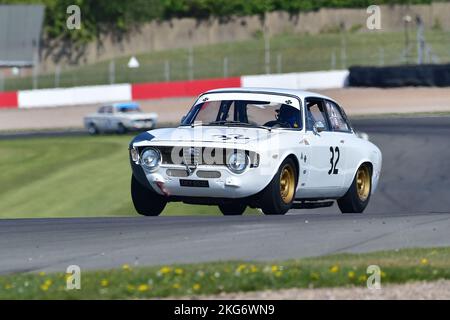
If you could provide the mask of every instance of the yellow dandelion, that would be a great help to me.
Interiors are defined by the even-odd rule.
[[[335,265],[331,267],[330,270],[331,273],[335,273],[339,272],[339,266],[337,265]]]
[[[386,273],[383,271],[381,271],[380,275],[383,279],[384,278],[386,277]]]
[[[175,285],[174,283],[172,287],[175,289],[178,289],[182,286],[178,283],[175,283]]]
[[[244,264],[239,265],[236,269],[236,272],[240,273],[241,272],[245,270],[246,269],[246,265]]]
[[[123,270],[127,271],[131,270],[131,267],[127,264],[123,264],[122,267]]]
[[[349,271],[348,274],[348,278],[350,279],[354,279],[356,275],[354,271]]]
[[[163,267],[158,271],[163,275],[165,275],[171,272],[173,270],[169,267]]]
[[[282,273],[281,271],[277,271],[276,273],[275,271],[275,276],[277,277],[281,277]]]
[[[259,271],[257,267],[253,265],[250,267],[250,272],[253,273],[255,273]]]
[[[192,288],[194,288],[192,289],[196,291],[200,290],[201,286],[201,285],[197,283],[195,284],[194,284]]]
[[[176,268],[174,272],[176,273],[174,274],[181,275],[184,273],[184,270],[181,268]]]
[[[420,263],[423,265],[428,265],[429,263],[428,259],[424,258],[422,259],[421,259]]]
[[[149,290],[151,288],[146,284],[142,284],[138,286],[137,290],[140,292],[144,292]]]
[[[279,269],[279,267],[275,265],[271,266],[271,271],[274,273],[278,271]]]
[[[5,287],[6,290],[9,290],[13,288],[14,287],[10,284],[6,284]]]
[[[367,281],[367,276],[366,275],[363,275],[359,276],[358,280],[361,282],[363,282]]]
[[[44,275],[45,277],[46,273],[42,271],[43,272],[39,272],[39,276],[43,277]]]
[[[109,281],[106,279],[102,279],[100,283],[102,287],[107,287],[109,285]]]

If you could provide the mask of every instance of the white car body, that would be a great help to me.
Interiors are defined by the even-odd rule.
[[[211,165],[199,163],[192,166],[182,163],[174,164],[167,160],[168,153],[162,152],[162,161],[156,170],[149,170],[142,164],[140,159],[131,159],[133,174],[143,185],[148,185],[157,193],[175,201],[182,201],[198,203],[215,203],[215,200],[247,198],[259,193],[269,184],[284,160],[288,157],[294,158],[297,166],[298,181],[295,193],[295,201],[316,201],[328,199],[338,199],[346,194],[355,178],[358,168],[364,163],[368,163],[372,168],[372,193],[376,190],[381,172],[382,156],[380,150],[372,143],[359,137],[350,126],[347,132],[307,130],[305,110],[306,100],[322,99],[337,104],[333,99],[318,94],[304,91],[263,88],[231,88],[209,91],[199,96],[193,107],[205,101],[220,101],[229,99],[244,100],[257,100],[286,103],[298,109],[302,125],[298,129],[251,127],[185,125],[174,128],[155,129],[137,136],[130,144],[130,150],[134,149],[137,155],[142,155],[142,151],[150,147],[165,151],[164,147],[176,147],[190,152],[204,148],[218,148],[244,150],[251,155],[259,154],[258,165],[253,167],[249,166],[241,173],[232,172],[227,165]],[[201,186],[192,181],[189,186],[181,185],[180,180],[199,181],[207,181],[207,186]]]
[[[142,113],[136,103],[118,103],[111,105],[103,106],[98,109],[96,113],[88,115],[84,118],[84,127],[92,134],[103,132],[113,132],[124,133],[127,131],[143,131],[153,129],[156,125],[158,117],[157,113]],[[121,110],[132,110],[132,112],[124,112]]]

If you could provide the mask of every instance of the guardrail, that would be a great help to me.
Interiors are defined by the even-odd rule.
[[[30,90],[0,93],[0,108],[27,108],[56,107],[105,103],[135,100],[145,100],[182,97],[192,97],[208,90],[226,87],[263,87],[297,89],[313,89],[340,88],[346,85],[348,70],[327,71],[296,73],[248,76],[227,78],[166,82],[89,86],[66,88]]]

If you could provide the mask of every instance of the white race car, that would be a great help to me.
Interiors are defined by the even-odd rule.
[[[103,132],[115,132],[121,134],[123,134],[129,131],[143,131],[153,129],[157,122],[158,117],[156,113],[143,113],[137,103],[131,102],[129,103],[117,103],[100,107],[96,113],[88,115],[84,119],[84,125],[90,134],[94,135]]]
[[[130,144],[130,161],[132,169],[131,192],[133,202],[138,214],[153,216],[161,214],[168,202],[177,201],[193,204],[218,205],[223,215],[238,215],[243,213],[247,207],[259,208],[266,214],[277,215],[284,214],[292,208],[314,208],[331,206],[336,199],[342,213],[362,213],[379,182],[382,160],[381,151],[372,143],[356,135],[341,107],[333,100],[325,96],[305,91],[292,90],[244,88],[231,88],[208,91],[200,96],[177,128],[158,129],[139,134]]]

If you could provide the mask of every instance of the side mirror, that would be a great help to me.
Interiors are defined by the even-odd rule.
[[[323,122],[322,121],[319,121],[315,122],[315,123],[313,127],[314,132],[317,134],[321,132],[326,130],[326,128]]]

